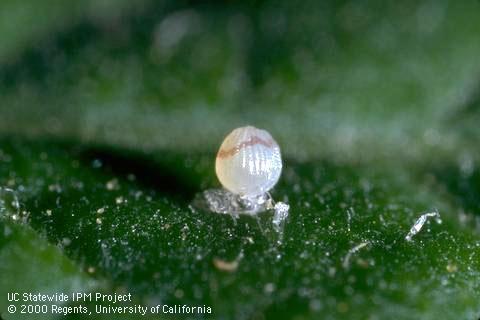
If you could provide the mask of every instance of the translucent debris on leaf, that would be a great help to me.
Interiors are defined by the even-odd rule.
[[[274,213],[273,220],[272,222],[275,230],[278,234],[277,244],[281,244],[283,241],[283,232],[285,220],[288,218],[290,206],[288,204],[281,202],[277,202],[274,206]]]
[[[274,206],[274,214],[273,221],[272,221],[274,225],[277,230],[280,229],[287,217],[288,217],[289,211],[290,206],[288,204],[281,202],[277,202]]]
[[[15,191],[9,188],[0,187],[0,217],[9,217],[14,220],[20,220],[20,204],[17,196]]]
[[[420,232],[426,222],[427,222],[428,218],[434,218],[437,223],[441,225],[442,221],[439,212],[435,209],[434,211],[423,214],[419,217],[411,228],[407,235],[406,234],[405,240],[410,241],[412,240],[413,236]]]
[[[265,211],[273,208],[273,201],[268,193],[259,196],[249,197],[241,196],[230,192],[224,189],[209,189],[198,194],[195,200],[195,204],[200,207],[204,208],[216,213],[236,215],[241,214],[247,214],[254,215],[257,213]]]
[[[351,224],[352,216],[354,212],[354,209],[351,207],[346,210],[347,216],[347,229],[349,233],[351,230]]]
[[[342,264],[343,268],[347,269],[349,267],[350,263],[351,256],[356,253],[363,248],[370,244],[370,242],[366,241],[365,241],[351,248],[345,256]]]
[[[290,206],[288,204],[281,202],[279,202],[274,205],[275,214],[274,215],[273,222],[275,225],[279,225],[288,217],[289,211]]]

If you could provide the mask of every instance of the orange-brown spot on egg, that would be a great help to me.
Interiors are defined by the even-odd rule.
[[[259,144],[264,146],[268,148],[273,148],[275,144],[272,140],[265,140],[257,136],[254,136],[248,140],[241,143],[234,147],[227,150],[221,149],[219,151],[217,155],[217,158],[227,158],[232,156],[239,152],[242,149],[248,146],[253,146]]]

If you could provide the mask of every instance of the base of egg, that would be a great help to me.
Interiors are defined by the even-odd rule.
[[[242,214],[255,215],[258,213],[269,210],[274,208],[274,201],[268,193],[256,196],[242,196],[233,193],[225,189],[207,189],[196,196],[195,203],[196,207],[217,213],[228,214],[235,216]]]
[[[290,206],[288,204],[281,202],[275,202],[269,193],[256,196],[242,196],[233,193],[225,189],[209,189],[197,194],[193,203],[193,207],[221,214],[228,214],[234,218],[238,218],[242,214],[253,216],[265,211],[274,211],[272,223],[274,228],[280,235],[278,242],[281,243],[283,235],[283,227],[286,220],[288,218]]]

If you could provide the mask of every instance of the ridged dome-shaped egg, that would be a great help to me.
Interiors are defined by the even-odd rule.
[[[227,136],[221,145],[216,158],[216,174],[221,184],[230,192],[244,196],[259,196],[270,190],[277,182],[281,174],[282,168],[282,163],[279,146],[267,131],[250,126],[236,128]]]

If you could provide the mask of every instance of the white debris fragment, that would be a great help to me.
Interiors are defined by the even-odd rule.
[[[437,209],[434,210],[434,211],[423,214],[419,217],[411,228],[407,235],[406,234],[405,240],[410,241],[412,241],[413,236],[420,232],[426,222],[427,222],[428,218],[434,218],[437,223],[441,225],[442,221],[440,215]]]
[[[71,243],[71,239],[67,237],[66,237],[62,239],[62,244],[65,246],[69,246]]]
[[[264,288],[264,292],[269,294],[275,291],[275,284],[273,283],[269,283],[265,284]]]
[[[347,216],[347,229],[349,233],[351,230],[351,224],[352,216],[354,212],[354,211],[353,207],[351,207],[346,210]]]
[[[120,187],[118,179],[114,178],[110,180],[106,183],[106,189],[110,191],[115,190],[121,189],[120,188]]]
[[[272,219],[273,226],[278,235],[277,244],[281,244],[283,241],[283,232],[285,221],[288,218],[290,206],[287,204],[282,202],[278,202],[273,206],[274,212],[273,221]]]
[[[289,211],[290,206],[288,204],[281,202],[277,202],[274,206],[274,211],[273,224],[278,228],[285,220],[288,217]]]
[[[343,262],[342,264],[343,268],[347,269],[349,267],[350,263],[351,256],[356,253],[363,248],[370,244],[370,243],[368,240],[357,245],[350,249],[344,258]]]
[[[15,191],[9,188],[0,187],[0,217],[4,216],[8,216],[17,221],[20,217],[21,212],[20,211],[20,203],[18,199],[17,195]]]

